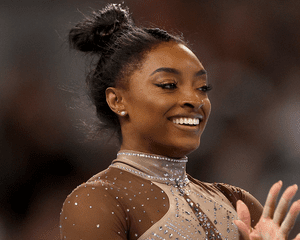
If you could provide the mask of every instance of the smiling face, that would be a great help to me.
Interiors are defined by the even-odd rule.
[[[207,95],[208,89],[206,72],[198,59],[188,48],[181,44],[171,42],[167,43],[163,43],[149,52],[146,56],[142,67],[134,72],[130,77],[127,90],[122,93],[122,101],[126,110],[129,115],[120,118],[123,141],[120,149],[132,150],[162,155],[174,158],[178,158],[182,157],[198,148],[200,143],[200,138],[208,119],[211,109],[211,105]]]

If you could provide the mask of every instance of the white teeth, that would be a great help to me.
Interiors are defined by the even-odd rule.
[[[189,125],[198,125],[200,121],[199,122],[199,118],[175,118],[177,119],[173,119],[173,123],[178,124],[184,125],[182,124]]]

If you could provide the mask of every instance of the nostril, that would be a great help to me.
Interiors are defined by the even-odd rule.
[[[183,104],[188,107],[194,108],[196,106],[192,105],[194,104],[188,103]]]
[[[188,102],[184,103],[184,106],[191,108],[195,108],[198,109],[202,107],[203,105],[203,101],[199,102],[195,103],[197,102],[194,103]]]

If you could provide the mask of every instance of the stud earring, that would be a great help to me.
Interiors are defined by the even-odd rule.
[[[121,111],[120,114],[121,116],[125,116],[127,114],[126,111]]]

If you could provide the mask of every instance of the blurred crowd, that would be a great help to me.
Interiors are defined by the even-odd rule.
[[[190,0],[152,0],[140,1],[128,0],[124,3],[129,6],[136,22],[165,29],[172,32],[182,33],[209,73],[209,80],[214,89],[209,95],[212,103],[212,113],[207,127],[201,139],[201,147],[190,155],[187,170],[194,177],[205,182],[223,182],[244,188],[264,203],[268,190],[275,181],[282,180],[285,187],[294,183],[300,184],[300,33],[300,1],[259,0],[243,1],[219,0],[214,1]],[[96,121],[93,107],[85,94],[85,76],[88,58],[69,50],[66,37],[69,29],[93,9],[101,8],[110,1],[67,1],[1,0],[0,5],[0,74],[0,239],[36,239],[59,240],[59,214],[64,199],[74,188],[98,172],[106,168],[115,157],[118,150],[116,141],[109,141],[101,132],[94,138],[88,137]],[[300,230],[299,219],[292,233],[293,238]]]

